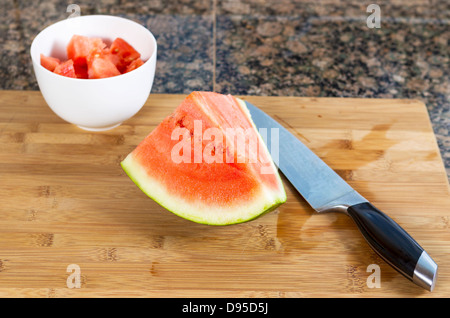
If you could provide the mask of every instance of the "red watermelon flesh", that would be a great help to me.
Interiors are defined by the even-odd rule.
[[[117,68],[121,73],[125,73],[129,65],[134,61],[140,58],[140,53],[135,50],[131,45],[122,38],[118,37],[113,42],[109,50],[109,57],[112,62]]]
[[[267,149],[257,131],[243,102],[235,97],[211,92],[192,92],[173,113],[169,116],[140,143],[135,150],[128,155],[121,164],[132,180],[150,197],[167,209],[182,217],[195,222],[216,225],[224,225],[245,222],[274,209],[287,199],[280,177]],[[237,142],[237,136],[242,131],[246,132],[245,147]],[[186,148],[179,145],[189,145],[189,151],[185,154]],[[251,140],[256,147],[250,148]],[[181,156],[185,161],[180,161]]]
[[[69,60],[62,63],[56,66],[53,73],[67,77],[75,78],[77,77],[76,75],[73,61],[70,58]]]
[[[75,65],[87,65],[87,59],[90,53],[94,50],[102,50],[106,48],[106,44],[99,38],[92,38],[80,35],[73,35],[66,49],[67,51],[67,57],[73,61]]]
[[[128,65],[127,66],[125,70],[125,73],[131,72],[131,71],[136,69],[144,64],[144,62],[139,58],[135,60],[134,60]]]
[[[61,62],[58,58],[51,57],[40,54],[40,61],[41,65],[50,71],[53,72],[55,69]]]
[[[93,79],[106,78],[116,76],[121,74],[114,64],[111,61],[106,54],[98,50],[94,50],[90,52],[87,58],[87,73],[89,79]]]

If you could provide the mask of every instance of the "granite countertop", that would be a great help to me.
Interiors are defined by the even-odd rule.
[[[388,98],[402,98],[419,99],[426,104],[447,172],[450,177],[450,49],[450,0],[393,0],[389,1],[325,0],[182,0],[171,1],[157,0],[142,1],[130,0],[72,1],[50,0],[44,1],[0,0],[0,45],[2,50],[0,69],[3,75],[0,81],[0,89],[27,90],[38,90],[28,52],[32,39],[43,28],[57,21],[68,17],[67,4],[74,2],[80,6],[82,15],[95,14],[109,14],[121,16],[137,21],[151,30],[157,39],[159,48],[156,75],[152,92],[161,93],[189,93],[194,90],[212,90],[222,93],[261,95]],[[380,28],[369,28],[366,22],[368,16],[367,5],[377,3],[381,10]]]

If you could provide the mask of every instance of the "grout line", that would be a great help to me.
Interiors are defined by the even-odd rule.
[[[216,92],[216,16],[217,0],[213,0],[213,77],[212,81],[213,81],[212,85],[213,89],[213,92]]]
[[[382,22],[387,21],[393,23],[402,23],[425,24],[441,24],[446,25],[450,24],[450,19],[421,18],[417,18],[411,17],[413,18],[403,17],[391,17],[381,17]],[[367,18],[367,16],[356,16],[352,17],[348,16],[319,16],[317,17],[311,17],[307,20],[312,21],[324,21],[339,22],[343,21],[348,22],[361,21],[365,21]]]

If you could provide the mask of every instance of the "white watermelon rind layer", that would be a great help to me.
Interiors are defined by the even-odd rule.
[[[161,182],[148,174],[145,168],[131,152],[121,163],[122,168],[134,183],[149,197],[166,209],[183,218],[198,223],[210,225],[228,225],[246,222],[256,218],[275,209],[286,201],[286,193],[276,167],[272,161],[271,164],[278,181],[278,191],[271,190],[262,184],[259,193],[253,196],[251,200],[241,200],[237,199],[235,204],[224,206],[214,206],[205,203],[199,200],[193,202],[169,193]],[[243,101],[238,99],[241,106],[249,118],[251,118],[248,110]],[[261,137],[258,132],[258,137],[261,142],[260,144],[265,147],[265,152],[269,153]]]

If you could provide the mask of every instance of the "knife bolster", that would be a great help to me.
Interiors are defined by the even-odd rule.
[[[348,214],[348,208],[351,206],[362,203],[368,202],[367,200],[354,190],[347,193],[316,209],[317,212],[339,212],[343,213]]]

